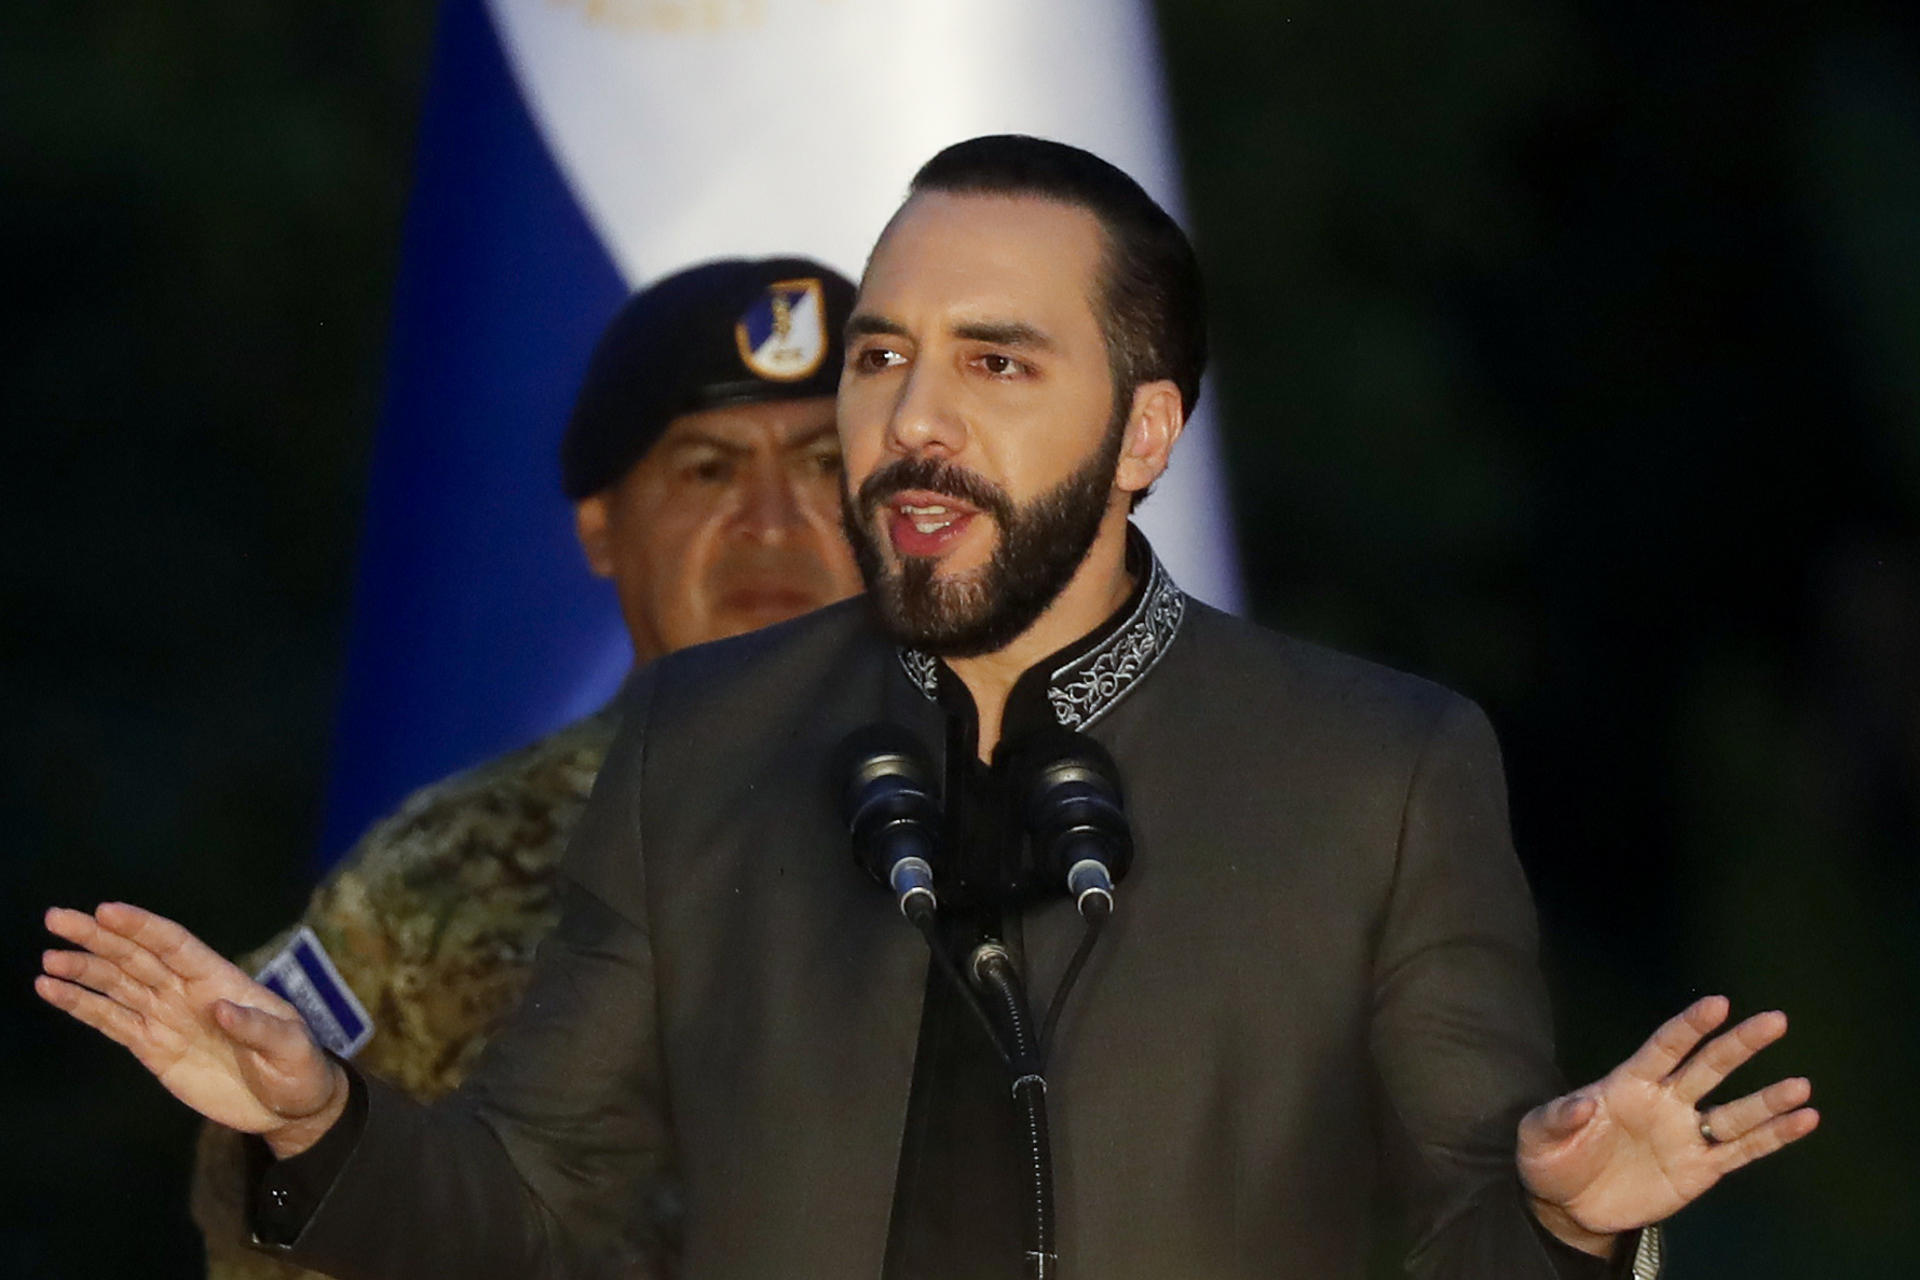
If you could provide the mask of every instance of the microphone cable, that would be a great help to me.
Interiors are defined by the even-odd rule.
[[[932,909],[908,915],[923,937],[936,965],[950,982],[985,1035],[1001,1063],[1011,1072],[1015,1072],[1015,1059],[1005,1044],[989,1013],[939,938],[936,918]]]
[[[1084,925],[1080,941],[1061,976],[1047,1010],[1039,1039],[1040,1050],[1043,1056],[1049,1054],[1054,1043],[1054,1032],[1068,998],[1112,912],[1111,896],[1089,897],[1083,911]]]

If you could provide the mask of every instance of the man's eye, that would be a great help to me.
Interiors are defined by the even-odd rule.
[[[862,372],[876,372],[903,363],[904,359],[899,353],[885,347],[870,347],[860,350],[855,359],[855,367]]]
[[[811,461],[818,474],[825,476],[837,476],[841,473],[843,466],[842,455],[837,451],[813,455]]]
[[[723,482],[731,477],[732,469],[730,461],[721,457],[708,457],[692,461],[684,469],[684,474],[690,479],[701,482]]]
[[[983,370],[992,376],[999,378],[1019,377],[1029,371],[1027,366],[1022,362],[1004,354],[990,353],[980,357],[979,362]]]

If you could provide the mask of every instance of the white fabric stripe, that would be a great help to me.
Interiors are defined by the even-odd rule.
[[[561,169],[630,285],[693,262],[724,255],[810,254],[854,275],[918,165],[951,141],[990,132],[1029,132],[1085,146],[1125,169],[1176,214],[1180,204],[1151,17],[1140,0],[556,0],[487,0],[517,80]],[[1204,421],[1191,427],[1158,496],[1142,509],[1142,521],[1177,578],[1203,599],[1232,608],[1240,598],[1215,445]]]

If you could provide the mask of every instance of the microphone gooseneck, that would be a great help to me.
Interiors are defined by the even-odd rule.
[[[999,1060],[1011,1071],[1015,1071],[1015,1062],[991,1017],[939,938],[934,917],[929,913],[923,921],[915,921],[937,966],[958,994],[962,1002],[983,1032]]]

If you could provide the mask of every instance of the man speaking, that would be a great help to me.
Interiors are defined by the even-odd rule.
[[[566,856],[568,897],[521,1008],[460,1093],[429,1110],[320,1053],[292,1010],[172,923],[123,904],[48,913],[49,928],[82,950],[48,952],[40,994],[132,1050],[173,1093],[217,1121],[262,1137],[254,1229],[307,1263],[348,1277],[645,1275],[670,1233],[688,1280],[785,1276],[948,1280],[1058,1273],[1104,1280],[1361,1274],[1369,1204],[1383,1185],[1406,1210],[1417,1277],[1557,1277],[1658,1269],[1638,1229],[1666,1218],[1728,1172],[1813,1130],[1807,1082],[1796,1079],[1714,1106],[1707,1093],[1786,1028],[1772,1012],[1706,1040],[1729,1012],[1719,997],[1698,1001],[1605,1078],[1558,1098],[1530,901],[1509,841],[1498,749],[1479,710],[1438,687],[1263,631],[1184,597],[1127,517],[1164,469],[1197,393],[1205,346],[1197,269],[1184,235],[1129,178],[1083,151],[1006,136],[957,144],[929,162],[873,252],[850,323],[838,408],[850,523],[869,596],[764,632],[668,657],[637,677],[590,808]],[[1069,730],[1118,776],[1069,778],[1088,813],[1124,814],[1132,860],[1102,935],[1082,929],[1087,880],[1037,874],[1033,757]],[[878,724],[926,753],[930,780],[885,762],[871,776],[940,822],[915,853],[860,869],[851,857],[838,752]],[[1010,1073],[968,973],[935,964],[869,870],[973,976],[1045,993],[1082,974],[1048,1036],[1022,1038]],[[1052,1253],[1034,1257],[1020,1177],[1048,1153],[1008,1107],[1009,1083],[1031,1105],[1038,1080],[1051,1126]],[[642,1202],[681,1206],[651,1234],[627,1227]]]

